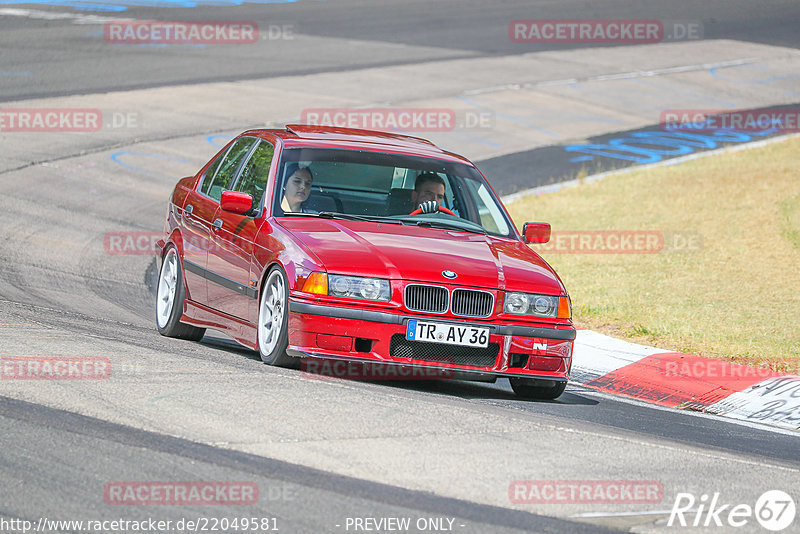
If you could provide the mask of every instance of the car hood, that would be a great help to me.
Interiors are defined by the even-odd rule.
[[[528,247],[520,241],[454,230],[358,221],[335,220],[315,218],[283,218],[279,223],[314,253],[329,273],[420,281],[555,295],[566,294],[563,285],[551,267]],[[454,271],[458,277],[453,280],[446,279],[441,272],[446,270]]]

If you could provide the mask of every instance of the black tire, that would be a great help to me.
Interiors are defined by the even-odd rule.
[[[164,336],[194,341],[198,341],[203,338],[206,329],[179,322],[183,312],[185,297],[185,292],[182,265],[181,260],[174,246],[169,246],[164,256],[158,277],[156,293],[156,323],[159,333]],[[161,291],[165,290],[169,294],[169,286],[165,280],[165,269],[170,268],[170,264],[175,267],[174,291],[171,308],[169,308],[166,322],[159,320],[162,318],[159,312],[159,302],[166,294]]]
[[[548,380],[517,378],[509,378],[510,385],[517,396],[527,399],[546,400],[553,400],[559,397],[565,390],[567,383],[566,381],[560,382]]]
[[[282,269],[276,265],[270,269],[264,281],[259,299],[259,309],[257,330],[258,348],[262,361],[267,364],[280,367],[296,367],[297,359],[287,355],[286,350],[288,346],[288,287],[287,278]]]

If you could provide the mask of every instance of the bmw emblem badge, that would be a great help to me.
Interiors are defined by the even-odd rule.
[[[442,270],[442,275],[446,278],[450,279],[454,279],[458,276],[457,275],[454,271],[448,270],[444,270],[443,272]]]

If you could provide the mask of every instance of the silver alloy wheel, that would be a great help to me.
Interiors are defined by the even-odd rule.
[[[259,311],[259,322],[258,337],[259,347],[262,355],[271,355],[277,346],[283,325],[285,310],[285,284],[280,271],[276,269],[269,275],[263,291]]]
[[[166,256],[162,265],[157,292],[157,323],[160,328],[165,328],[169,320],[175,304],[175,299],[178,282],[178,260],[177,255],[174,249],[170,249]]]

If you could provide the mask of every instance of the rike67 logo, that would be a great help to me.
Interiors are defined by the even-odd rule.
[[[781,531],[792,525],[796,514],[795,502],[789,494],[780,490],[770,490],[762,494],[756,501],[754,506],[747,504],[736,504],[724,503],[720,501],[720,493],[716,492],[712,495],[702,494],[698,500],[692,493],[678,493],[666,526],[697,527],[723,527],[727,529],[749,525],[754,518],[764,529],[776,532]],[[693,516],[693,520],[688,519],[684,516]]]

